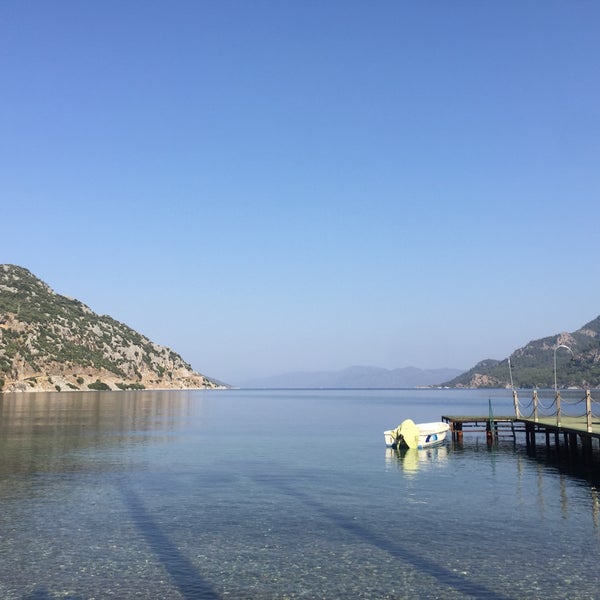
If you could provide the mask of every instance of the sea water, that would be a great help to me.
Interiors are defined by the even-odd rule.
[[[514,413],[508,391],[406,390],[223,390],[183,392],[106,392],[0,395],[0,599],[135,599],[432,598],[600,598],[600,502],[594,473],[582,476],[528,454],[522,438],[488,445],[484,434],[465,434],[462,444],[450,440],[436,448],[399,453],[384,447],[383,430],[397,426],[402,420],[435,421],[448,414],[488,415],[490,404],[496,415]]]

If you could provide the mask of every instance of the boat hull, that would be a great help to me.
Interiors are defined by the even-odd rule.
[[[443,443],[449,430],[449,424],[441,422],[434,422],[430,423],[412,424],[418,429],[418,436],[417,449],[425,448]],[[414,444],[407,444],[402,433],[398,431],[399,428],[395,430],[388,430],[384,431],[384,436],[386,447],[414,447]]]

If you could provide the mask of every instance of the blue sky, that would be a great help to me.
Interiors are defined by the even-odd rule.
[[[176,350],[200,372],[230,382],[295,370],[325,370],[357,365],[469,368],[483,358],[503,358],[532,339],[578,328],[600,314],[597,238],[600,209],[600,3],[589,1],[427,1],[423,2],[293,1],[1,1],[0,6],[0,188],[2,212],[1,262],[25,266],[61,294],[72,296]]]

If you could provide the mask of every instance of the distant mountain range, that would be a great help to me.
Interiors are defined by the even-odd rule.
[[[355,366],[337,371],[305,372],[293,372],[269,377],[252,379],[242,383],[240,387],[253,388],[336,388],[340,389],[361,388],[409,388],[435,386],[464,372],[463,370],[446,368],[426,370],[412,367],[401,368],[390,370],[382,368],[363,366]]]
[[[466,372],[458,369],[433,369],[427,370],[409,367],[390,370],[381,368],[359,366],[337,371],[307,372],[295,372],[242,382],[242,387],[262,388],[393,388],[436,387],[465,388],[492,388],[510,387],[511,383],[518,388],[553,388],[555,376],[559,388],[600,388],[600,316],[571,333],[560,333],[530,342],[503,360],[489,359],[482,360]],[[556,374],[553,366],[556,356]]]

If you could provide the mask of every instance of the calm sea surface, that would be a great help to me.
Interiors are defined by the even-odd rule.
[[[436,420],[447,414],[488,414],[488,398],[496,415],[512,413],[512,399],[508,391],[383,390],[236,391],[84,393],[0,395],[0,599],[206,598],[240,599],[327,598],[600,598],[600,498],[594,477],[574,473],[527,455],[523,439],[488,446],[484,436],[466,435],[463,443],[401,454],[385,449],[382,432],[409,417],[418,422]]]

